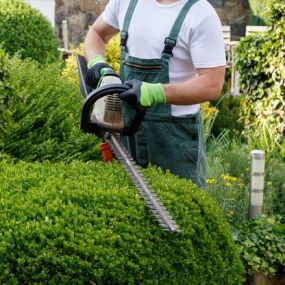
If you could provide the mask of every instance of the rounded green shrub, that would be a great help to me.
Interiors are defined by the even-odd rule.
[[[0,163],[0,216],[1,220],[0,235],[0,284],[8,284],[129,284],[175,284],[179,285],[186,284],[198,285],[209,284],[233,284],[240,285],[242,281],[243,267],[228,226],[218,208],[211,200],[204,191],[198,189],[188,180],[179,179],[168,173],[164,174],[153,167],[143,171],[151,185],[181,228],[181,232],[176,234],[164,231],[160,228],[121,166],[117,163],[108,164],[101,162],[91,162],[87,163],[75,161],[68,164],[61,163],[53,164],[51,162],[35,163],[20,162],[15,164],[3,159]]]
[[[30,59],[22,60],[16,56],[11,58],[0,50],[0,114],[1,118],[0,127],[0,145],[3,151],[19,159],[30,161],[41,160],[62,161],[69,161],[73,159],[87,160],[98,159],[100,154],[97,146],[99,141],[96,136],[84,134],[80,129],[80,118],[83,98],[79,93],[79,89],[71,85],[61,77],[61,65],[57,63],[42,65]]]
[[[0,0],[0,45],[11,55],[18,53],[24,58],[30,57],[42,63],[54,61],[59,58],[58,43],[55,33],[49,21],[38,10],[33,8],[24,0]]]

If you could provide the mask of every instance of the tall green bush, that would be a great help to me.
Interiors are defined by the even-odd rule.
[[[179,179],[168,173],[164,174],[152,167],[143,172],[181,228],[181,232],[176,234],[162,231],[147,208],[144,201],[130,182],[121,166],[117,163],[110,164],[95,162],[86,163],[74,161],[68,164],[34,163],[21,162],[16,164],[1,160],[0,165],[0,215],[1,219],[0,236],[0,284],[7,284],[128,284],[191,284],[196,285],[241,284],[243,270],[240,258],[228,227],[218,208],[204,192],[197,189],[190,181]]]
[[[240,74],[240,87],[241,91],[244,95],[244,99],[241,107],[242,115],[244,122],[246,136],[250,138],[255,137],[252,142],[255,147],[260,147],[270,151],[281,147],[285,132],[285,62],[284,58],[285,50],[285,4],[283,1],[273,0],[270,5],[269,23],[270,27],[269,31],[265,33],[253,34],[243,39],[237,48],[237,58],[236,67]]]
[[[68,161],[75,158],[85,160],[97,159],[99,155],[99,151],[97,147],[98,139],[92,135],[83,134],[80,129],[80,117],[83,99],[78,89],[61,78],[61,69],[58,63],[41,66],[37,63],[29,59],[22,60],[15,56],[11,58],[0,50],[0,114],[1,118],[0,129],[0,145],[3,151],[17,158],[30,161],[47,159],[54,161],[63,160]]]
[[[33,8],[24,0],[0,0],[0,45],[11,55],[18,53],[20,54],[22,58],[30,57],[42,63],[53,61],[59,58],[58,43],[56,36],[52,27],[48,20],[38,10]]]

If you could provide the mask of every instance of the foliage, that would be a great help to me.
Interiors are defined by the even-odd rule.
[[[228,95],[229,96],[224,96],[220,98],[216,101],[212,103],[217,109],[218,113],[213,124],[212,131],[213,137],[217,137],[221,134],[227,129],[228,133],[234,136],[240,135],[243,129],[243,127],[239,119],[240,115],[240,97],[236,96]]]
[[[207,141],[210,136],[212,132],[213,125],[216,119],[219,112],[220,111],[216,108],[212,106],[211,107],[209,102],[204,102],[206,103],[201,104],[201,112],[203,120],[204,127],[205,141]]]
[[[75,158],[85,160],[98,158],[99,152],[97,148],[98,139],[94,136],[83,134],[80,130],[80,113],[82,101],[79,91],[60,77],[61,69],[58,64],[53,64],[42,66],[29,59],[22,60],[15,56],[10,58],[0,50],[0,94],[1,118],[0,143],[2,150],[18,158],[30,161],[47,159],[55,161],[62,160],[68,161]]]
[[[107,63],[109,63],[116,73],[117,72],[119,75],[120,71],[120,39],[119,35],[114,36],[108,44],[107,43],[105,54]]]
[[[265,17],[266,11],[266,7],[268,4],[268,0],[249,0],[251,11],[252,9],[253,14],[261,17]]]
[[[236,224],[247,219],[248,215],[249,193],[249,166],[249,152],[248,148],[238,141],[237,141],[225,134],[219,138],[210,140],[208,144],[207,157],[207,163],[208,167],[207,172],[207,192],[216,202],[229,222],[232,224]]]
[[[269,8],[267,13],[267,17],[270,25],[275,26],[273,27],[278,27],[280,23],[284,23],[285,21],[284,17],[285,5],[284,1],[274,0],[270,0],[269,3]]]
[[[235,225],[242,221],[246,220],[248,216],[249,195],[250,187],[250,154],[252,150],[249,146],[238,140],[225,134],[219,138],[208,140],[207,161],[208,166],[207,173],[207,192],[217,203],[223,212],[228,221],[233,225]],[[267,215],[281,215],[285,220],[285,212],[284,208],[285,198],[285,164],[277,152],[266,155],[265,170],[264,197],[264,202],[263,213]]]
[[[20,0],[0,0],[0,42],[3,48],[11,55],[18,53],[24,58],[30,57],[42,63],[49,62],[59,59],[58,44],[56,36],[52,27],[48,20],[37,10],[31,7],[26,1]]]
[[[277,154],[272,155],[266,159],[265,185],[264,194],[264,212],[268,215],[281,215],[285,220],[285,207],[284,209],[285,201],[285,175],[284,177],[285,169],[285,163],[280,158]]]
[[[240,258],[229,229],[219,210],[203,190],[198,190],[189,180],[179,179],[168,173],[164,174],[155,168],[144,170],[145,175],[167,208],[177,221],[182,231],[177,234],[162,231],[147,208],[143,200],[129,180],[121,166],[117,163],[110,164],[95,162],[86,163],[74,161],[68,164],[61,163],[55,164],[47,161],[43,163],[32,163],[20,162],[15,164],[3,159],[0,164],[0,193],[1,198],[0,209],[1,224],[0,233],[0,284],[38,284],[43,282],[51,284],[197,284],[241,284],[243,270]]]
[[[240,225],[236,230],[234,236],[237,244],[241,246],[241,256],[248,273],[251,274],[261,272],[268,274],[279,273],[284,273],[285,263],[285,225],[281,223],[279,218],[264,216],[258,219],[249,221]]]
[[[71,55],[69,55],[65,61],[65,64],[61,74],[62,78],[68,82],[78,90],[79,88],[79,79],[77,66],[76,59],[76,54],[84,55],[83,54],[83,44],[81,44],[77,47],[73,46],[70,46]]]
[[[251,25],[266,25],[266,13],[268,4],[268,0],[249,0],[251,11],[250,16],[249,14],[248,24]]]
[[[79,81],[76,60],[76,56],[75,58],[76,53],[83,55],[84,53],[84,45],[80,44],[78,47],[72,46],[71,47],[72,54],[68,57],[65,63],[65,66],[62,73],[62,77],[68,81],[71,84],[77,87],[78,88]],[[119,74],[120,57],[119,38],[118,34],[117,36],[113,37],[109,43],[107,44],[105,54],[106,62]]]
[[[244,99],[241,106],[242,117],[245,127],[245,136],[251,138],[250,143],[255,147],[262,148],[269,152],[280,148],[284,140],[285,128],[285,63],[284,59],[285,51],[285,27],[284,23],[285,7],[284,2],[275,0],[271,2],[271,17],[270,19],[271,27],[268,32],[255,34],[245,37],[237,47],[237,58],[236,67],[240,74],[240,87],[241,91],[244,95]]]

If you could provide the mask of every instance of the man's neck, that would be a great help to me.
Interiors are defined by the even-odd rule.
[[[161,4],[169,4],[174,3],[180,0],[157,0],[157,2],[159,2]]]

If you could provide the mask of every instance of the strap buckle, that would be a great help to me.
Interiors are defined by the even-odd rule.
[[[164,45],[163,53],[165,53],[171,56],[172,58],[173,56],[172,49],[173,51],[173,49],[176,45],[176,43],[177,41],[168,37],[166,37],[164,42],[165,46]]]
[[[127,42],[128,37],[128,33],[123,31],[122,30],[120,37],[120,46],[121,46],[125,47]]]

